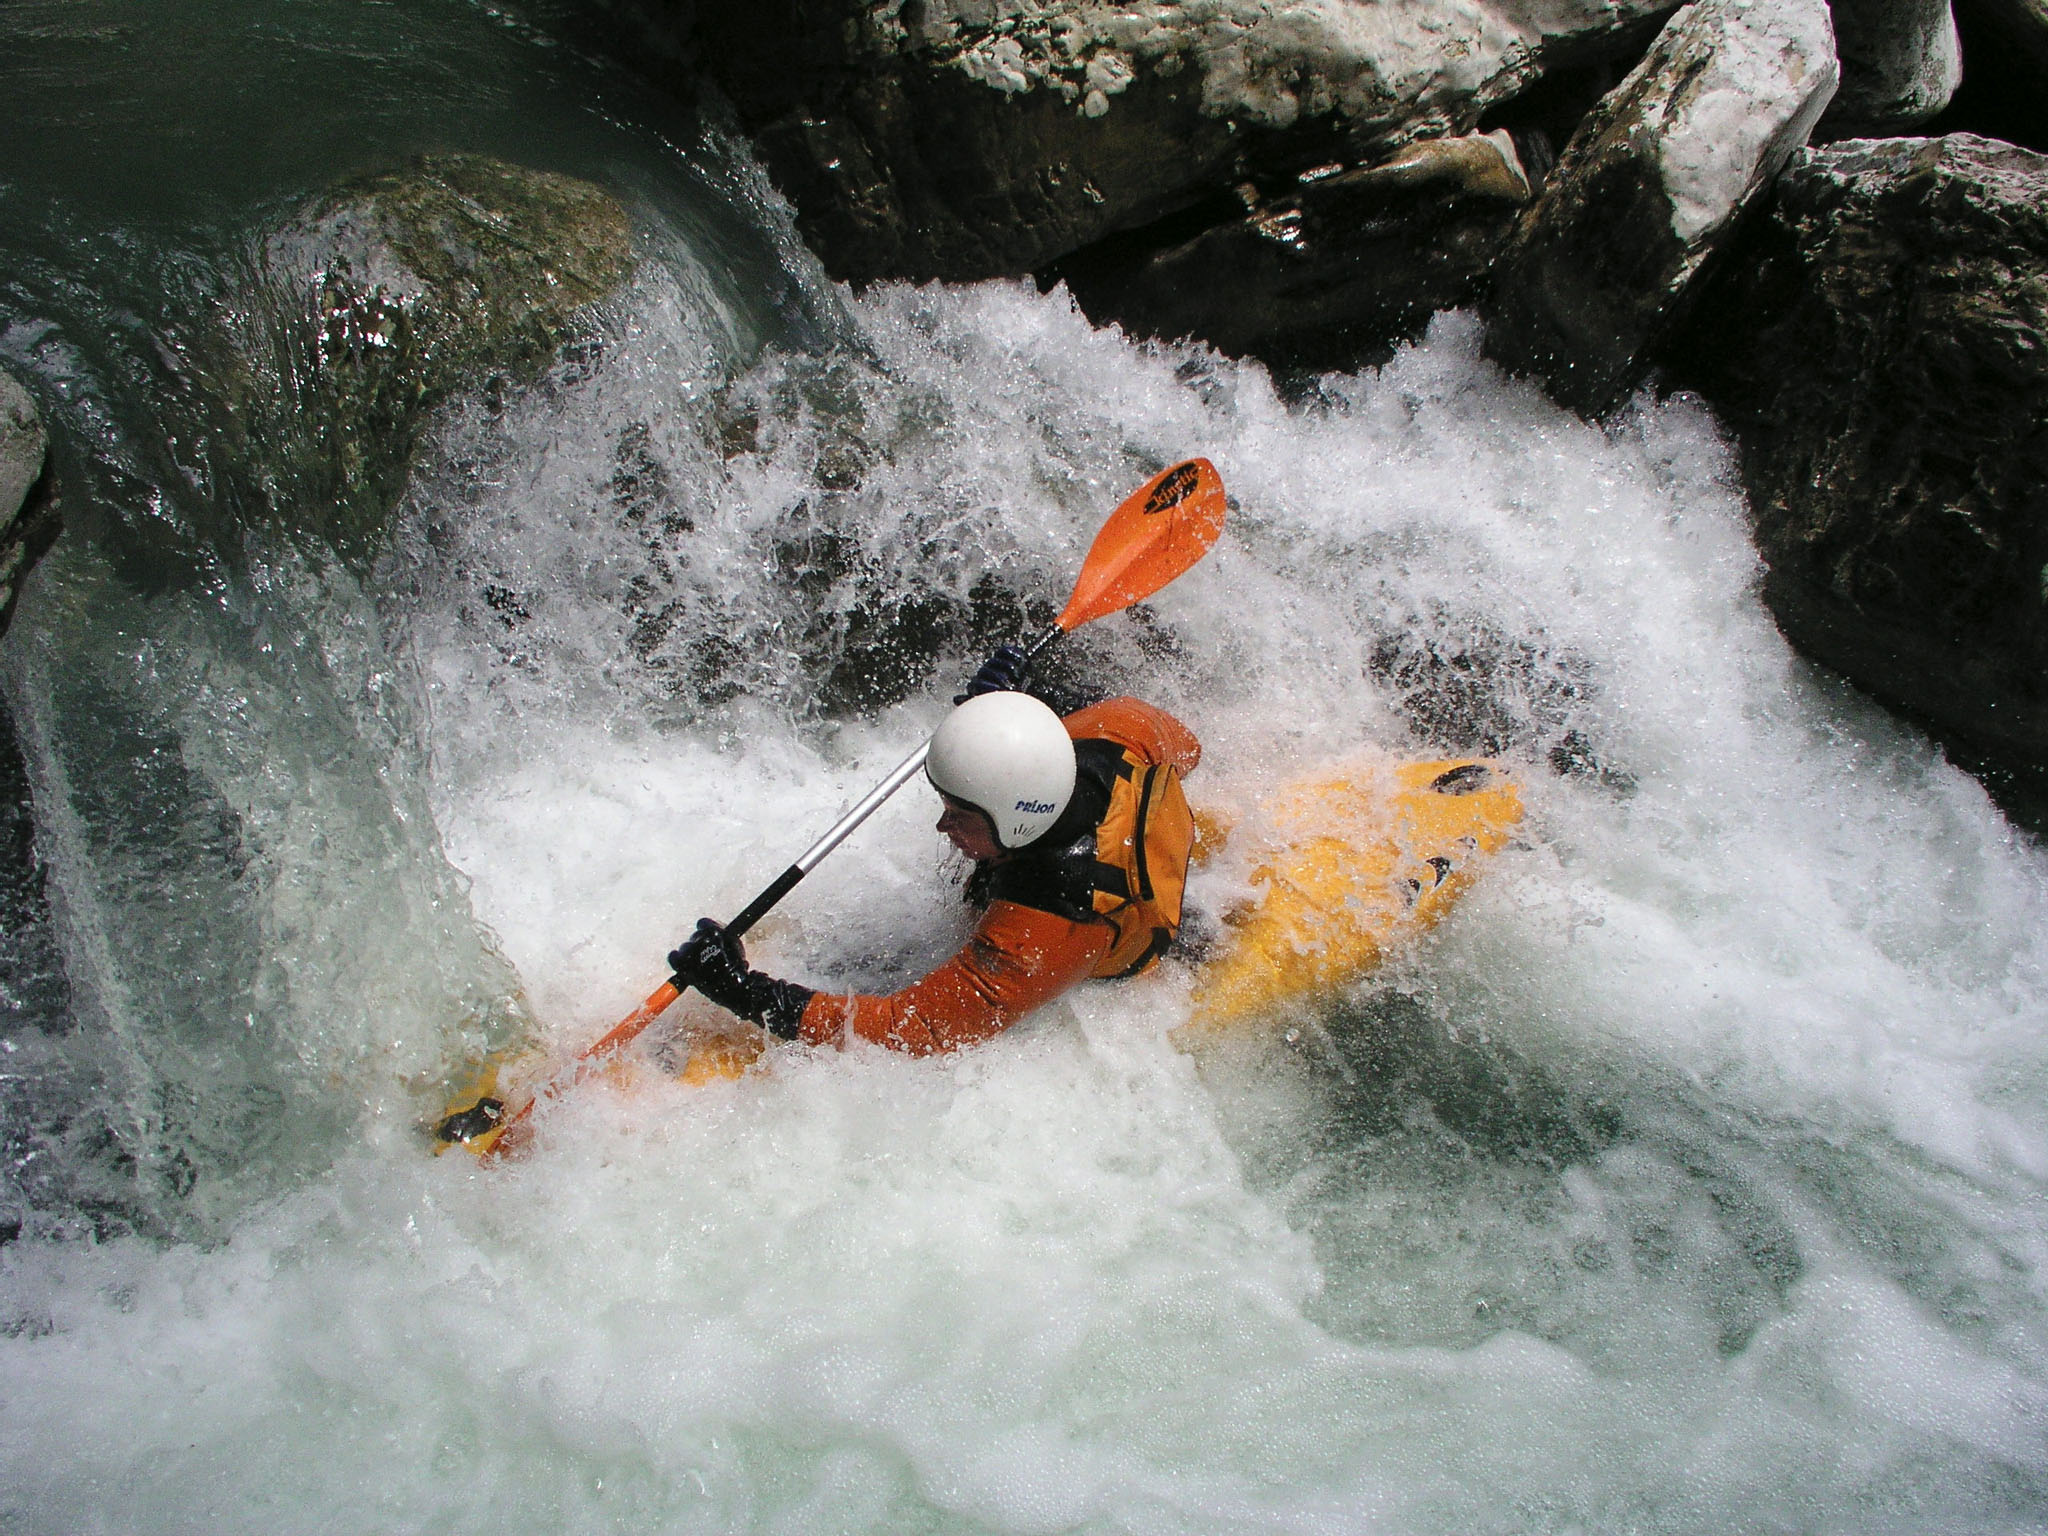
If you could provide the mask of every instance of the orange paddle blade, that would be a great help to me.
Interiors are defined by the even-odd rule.
[[[1226,514],[1226,497],[1219,474],[1207,459],[1186,460],[1160,473],[1124,501],[1105,523],[1092,545],[1068,603],[1056,622],[1063,632],[1118,611],[1158,591],[1201,560],[1220,535]]]

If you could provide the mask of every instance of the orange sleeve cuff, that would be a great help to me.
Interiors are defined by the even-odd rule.
[[[943,965],[913,985],[886,996],[818,993],[806,1006],[798,1038],[819,1046],[850,1036],[919,1055],[953,1050],[991,1038],[1089,976],[1115,937],[1108,924],[1079,922],[1006,901],[993,902],[965,947]]]

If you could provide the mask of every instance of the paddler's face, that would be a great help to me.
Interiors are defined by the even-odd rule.
[[[997,857],[1002,851],[988,818],[977,809],[942,796],[943,812],[936,825],[938,831],[947,837],[959,851],[971,860],[980,861]]]

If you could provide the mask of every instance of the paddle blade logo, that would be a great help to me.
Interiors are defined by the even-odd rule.
[[[1144,506],[1145,516],[1155,515],[1179,506],[1194,490],[1200,478],[1198,463],[1188,461],[1173,470],[1153,489]]]
[[[1152,594],[1197,562],[1219,537],[1228,503],[1220,478],[1208,460],[1196,458],[1165,469],[1121,503],[1096,536],[1067,607],[1056,622],[1062,631],[1117,611]]]

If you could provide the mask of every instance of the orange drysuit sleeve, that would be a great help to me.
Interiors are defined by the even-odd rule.
[[[1077,921],[1007,901],[993,901],[966,945],[950,960],[913,985],[886,996],[816,994],[804,1010],[799,1037],[809,1044],[826,1044],[849,1035],[922,1056],[985,1041],[1087,977],[1115,939],[1107,923]]]

